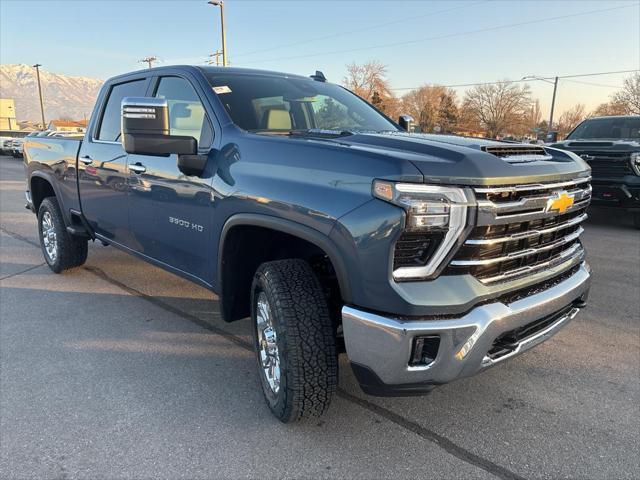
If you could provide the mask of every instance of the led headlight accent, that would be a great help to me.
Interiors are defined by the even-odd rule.
[[[640,152],[635,152],[631,153],[630,158],[631,166],[634,171],[636,175],[640,176]]]
[[[393,272],[394,278],[403,280],[427,278],[432,275],[443,261],[463,232],[466,224],[468,199],[463,189],[453,187],[419,184],[394,183],[376,180],[373,184],[373,195],[381,199],[402,207],[407,212],[405,230],[413,233],[420,232],[427,234],[440,233],[444,235],[440,244],[425,265],[396,268]]]

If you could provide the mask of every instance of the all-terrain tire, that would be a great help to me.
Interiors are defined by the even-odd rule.
[[[329,313],[328,305],[320,283],[309,264],[303,260],[290,259],[264,263],[258,269],[254,277],[251,298],[254,339],[263,394],[272,413],[282,422],[289,423],[305,418],[318,417],[326,411],[336,390],[338,379],[338,365],[335,333]],[[266,300],[273,321],[279,360],[279,387],[276,392],[269,384],[261,358],[258,328],[258,299]]]
[[[42,202],[38,211],[38,226],[40,242],[45,260],[53,272],[57,273],[80,266],[86,262],[88,251],[88,239],[82,237],[71,235],[67,232],[65,223],[56,197],[47,197]],[[55,250],[50,248],[51,242],[55,242]],[[45,241],[45,231],[50,232]],[[48,227],[50,228],[43,228],[43,223]]]

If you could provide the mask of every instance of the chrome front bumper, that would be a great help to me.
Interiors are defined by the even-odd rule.
[[[510,303],[497,302],[480,305],[462,316],[411,320],[388,317],[362,311],[345,305],[342,310],[342,319],[346,350],[361,385],[368,393],[391,394],[395,391],[417,392],[428,390],[431,386],[450,382],[459,378],[470,376],[495,364],[519,354],[549,338],[567,324],[584,304],[590,285],[590,269],[586,263],[582,263],[577,271],[570,277],[550,288]],[[497,337],[506,332],[512,331],[558,313],[551,323],[520,341],[516,347],[498,358],[487,355]],[[436,335],[440,337],[439,349],[434,361],[427,365],[410,365],[415,337]]]

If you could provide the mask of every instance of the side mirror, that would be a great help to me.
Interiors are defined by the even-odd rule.
[[[411,132],[412,130],[413,125],[414,121],[413,117],[409,115],[401,115],[398,122],[401,128],[408,132]]]
[[[168,105],[166,99],[139,97],[124,97],[121,106],[122,124],[121,122],[122,133],[121,137],[124,149],[128,153],[146,155],[168,156],[172,154],[183,155],[197,155],[197,141],[194,137],[170,135]]]

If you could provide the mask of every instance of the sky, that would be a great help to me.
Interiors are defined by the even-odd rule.
[[[330,81],[341,83],[347,64],[378,60],[387,66],[389,79],[397,95],[423,84],[456,85],[505,79],[516,80],[531,74],[545,77],[640,69],[640,0],[530,0],[399,1],[389,0],[259,1],[225,0],[228,57],[232,65],[305,74],[322,70]],[[41,63],[46,71],[62,74],[104,78],[143,67],[139,60],[148,55],[158,56],[160,64],[203,64],[210,53],[221,47],[219,9],[202,0],[58,1],[0,0],[0,63]],[[564,79],[559,82],[555,112],[560,112],[579,102],[590,109],[607,100],[629,73]],[[529,83],[535,97],[539,97],[544,115],[548,115],[553,86],[539,80]],[[457,87],[461,97],[467,87]]]

